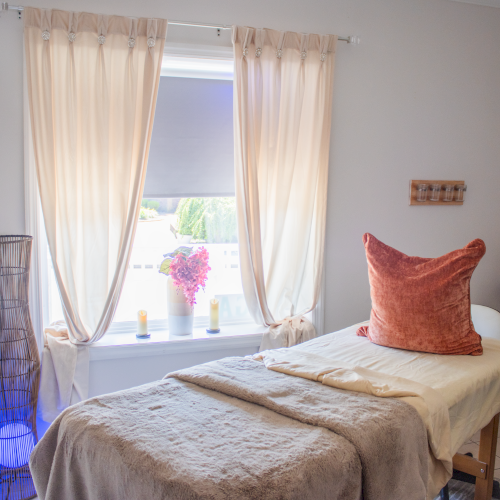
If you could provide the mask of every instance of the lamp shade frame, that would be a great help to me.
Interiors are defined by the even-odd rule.
[[[29,310],[29,278],[31,258],[32,237],[24,235],[0,235],[0,499],[23,500],[35,497],[36,493],[28,463],[31,452],[38,440],[36,425],[36,412],[39,386],[40,368],[40,358]]]

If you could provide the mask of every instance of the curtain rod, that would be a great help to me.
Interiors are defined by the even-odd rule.
[[[167,20],[168,24],[175,25],[189,26],[207,28],[211,28],[219,30],[228,30],[232,28],[230,25],[222,25],[206,23],[188,22],[171,20]],[[20,12],[24,10],[24,6],[16,5],[11,5],[7,2],[1,2],[1,10],[12,10]],[[346,37],[339,36],[337,40],[347,42],[347,43],[356,45],[359,44],[360,40],[358,36],[344,36]]]

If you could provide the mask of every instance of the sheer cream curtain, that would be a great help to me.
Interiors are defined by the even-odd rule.
[[[234,91],[235,165],[236,196],[242,277],[245,296],[250,312],[258,323],[272,325],[270,333],[265,336],[261,348],[289,346],[315,336],[314,328],[302,315],[316,307],[321,288],[324,253],[329,149],[330,140],[334,62],[337,37],[332,35],[321,36],[233,26],[233,39],[235,62]]]
[[[91,344],[103,336],[112,321],[119,299],[132,247],[143,190],[167,25],[167,20],[133,18],[26,8],[24,14],[26,72],[34,156],[45,227],[64,311],[66,325],[56,325],[46,333],[46,350],[50,351],[54,369],[42,368],[41,399],[45,383],[59,386],[58,411],[69,405],[71,386],[79,371],[74,346]]]

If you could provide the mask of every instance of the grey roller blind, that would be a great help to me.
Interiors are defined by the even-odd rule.
[[[194,78],[161,77],[160,82],[150,149],[144,193],[144,198],[179,197],[230,196],[234,196],[232,81]]]

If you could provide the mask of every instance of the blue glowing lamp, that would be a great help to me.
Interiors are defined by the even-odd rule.
[[[29,274],[32,236],[0,236],[0,419],[0,500],[24,500],[34,498],[36,493],[29,467],[30,455],[37,441],[36,424],[36,411],[38,394],[40,363],[38,349],[29,312]]]
[[[0,429],[0,465],[7,468],[18,468],[28,464],[30,455],[35,445],[35,441],[32,431],[27,425],[20,423],[10,423]]]

